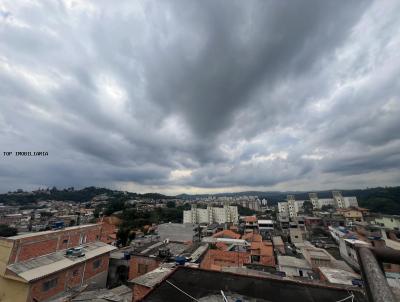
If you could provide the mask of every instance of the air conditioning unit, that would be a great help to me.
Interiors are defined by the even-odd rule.
[[[75,247],[77,248],[73,248],[72,251],[72,256],[77,257],[81,257],[85,255],[83,251],[83,248],[81,247]]]

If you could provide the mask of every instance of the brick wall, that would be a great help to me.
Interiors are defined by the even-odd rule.
[[[33,243],[28,243],[24,245],[20,246],[20,248],[17,255],[18,255],[18,261],[23,261],[37,257],[43,255],[49,254],[56,251],[57,250],[58,238],[54,238]]]
[[[128,279],[130,280],[146,273],[158,268],[160,262],[158,259],[147,257],[134,255],[133,257],[132,255],[129,265],[129,277]],[[140,268],[145,269],[144,271],[140,271]]]
[[[85,263],[87,264],[86,265],[84,277],[84,281],[86,281],[91,278],[100,273],[108,270],[109,259],[109,255],[104,255],[91,259]],[[100,266],[96,268],[94,266],[95,262],[97,261],[100,260]]]
[[[138,284],[134,284],[133,286],[132,301],[133,302],[139,301],[152,289]]]
[[[217,250],[208,250],[201,263],[200,268],[206,269],[219,270],[223,267],[233,267],[242,266],[245,264],[250,263],[250,257],[248,253],[244,252],[223,251]]]
[[[111,223],[113,221],[109,218],[111,217],[105,217],[103,221],[100,223],[102,223],[101,236],[100,240],[103,242],[110,244],[116,240],[110,236],[112,235],[116,235],[117,229],[115,225]]]
[[[100,239],[101,225],[97,224],[88,227],[76,228],[70,230],[66,229],[60,230],[45,234],[38,233],[26,238],[16,239],[14,245],[9,262],[10,264],[16,262],[23,261],[47,254],[79,245],[82,239],[86,242],[93,242]]]
[[[78,287],[82,284],[88,283],[91,279],[96,277],[105,272],[106,273],[108,269],[109,255],[107,254],[89,260],[85,263],[79,264],[66,270],[53,274],[45,278],[38,280],[31,285],[30,294],[28,301],[42,301],[49,298],[62,293],[67,290],[71,288]],[[43,290],[44,283],[57,277],[57,282],[56,286],[48,290]],[[99,268],[94,268],[93,263],[100,258],[101,262]]]
[[[30,301],[42,301],[60,293],[64,291],[66,281],[67,273],[68,272],[65,271],[54,274],[48,277],[37,281],[31,285],[30,296],[31,297],[27,300]],[[57,283],[55,287],[50,289],[46,291],[43,289],[44,283],[50,280],[55,279],[53,278],[57,278]]]
[[[85,265],[83,264],[79,265],[78,265],[68,270],[66,278],[66,289],[71,288],[77,287],[81,285],[82,283],[83,271],[84,273]]]

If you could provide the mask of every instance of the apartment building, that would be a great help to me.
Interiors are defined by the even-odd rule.
[[[400,215],[380,215],[380,217],[375,218],[375,223],[386,228],[396,230],[400,230]]]
[[[91,224],[64,228],[64,229],[24,234],[6,238],[0,237],[0,293],[1,301],[47,301],[55,298],[69,291],[86,285],[90,288],[97,288],[106,286],[109,252],[117,248],[100,241],[102,237],[102,224]]]
[[[198,208],[197,205],[193,204],[190,210],[184,211],[183,216],[183,223],[203,224],[222,223],[232,223],[237,224],[239,220],[238,210],[237,206],[231,206],[226,204],[222,207],[217,207],[207,206],[207,209]]]
[[[345,206],[343,197],[340,191],[332,191],[332,193],[334,201],[336,208],[344,208]]]
[[[358,207],[357,197],[354,196],[350,197],[343,197],[341,191],[333,191],[332,194],[333,198],[318,198],[317,193],[309,193],[309,200],[312,204],[314,209],[320,209],[325,206],[331,206],[335,208],[343,208]],[[287,195],[287,202],[278,202],[279,219],[285,219],[290,218],[292,219],[298,215],[299,211],[301,211],[305,200],[296,200],[294,195]]]
[[[319,208],[318,197],[317,193],[309,193],[309,198],[313,206],[313,209],[315,209]]]

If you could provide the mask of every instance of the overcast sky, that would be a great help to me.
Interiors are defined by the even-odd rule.
[[[166,194],[252,190],[305,190],[358,188],[400,184],[400,1],[273,1],[263,0],[187,1],[121,1],[97,0],[89,1],[1,0],[0,9],[0,191],[53,186],[61,187],[94,185],[140,192],[158,191]],[[4,157],[4,151],[48,151],[48,157]]]

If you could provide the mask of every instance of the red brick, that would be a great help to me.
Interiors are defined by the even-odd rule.
[[[97,241],[101,238],[101,232],[102,224],[96,224],[89,227],[77,228],[70,230],[66,229],[58,230],[48,234],[42,234],[39,232],[29,237],[14,240],[14,245],[9,262],[10,264],[19,261],[23,261],[54,252],[60,250],[64,250],[68,248],[78,246],[81,242],[81,238],[86,238],[85,243]],[[63,241],[67,240],[67,242]]]
[[[86,263],[84,278],[84,282],[85,281],[100,273],[108,270],[109,259],[109,255],[104,255],[89,260]],[[94,268],[93,263],[98,259],[102,260],[101,261],[101,263],[99,267],[98,268]]]
[[[132,301],[133,302],[140,301],[151,289],[151,288],[143,286],[138,284],[134,284],[133,288]]]
[[[158,268],[160,262],[158,259],[142,256],[137,256],[135,255],[131,257],[129,268],[129,280],[130,280],[146,273]],[[139,272],[139,265],[147,266],[145,271],[143,272]]]
[[[65,271],[54,274],[48,277],[35,282],[31,286],[30,294],[30,298],[29,301],[42,301],[60,293],[64,291],[65,287],[66,273],[68,272]],[[57,278],[57,286],[47,291],[43,291],[43,285],[45,282],[55,278]]]
[[[49,254],[53,252],[57,251],[58,238],[54,238],[54,239],[42,241],[41,242],[31,243],[24,245],[23,245],[18,253],[18,261],[23,261],[37,257],[43,255]]]
[[[235,267],[242,266],[245,264],[250,263],[250,258],[249,253],[245,252],[228,251],[214,250],[208,250],[201,263],[200,268],[206,269],[217,270],[221,270],[222,267],[230,267],[234,266]]]

